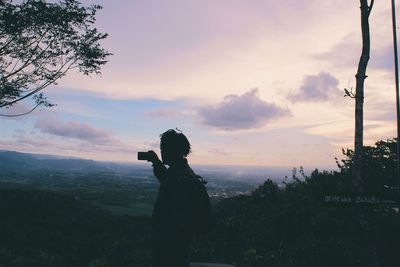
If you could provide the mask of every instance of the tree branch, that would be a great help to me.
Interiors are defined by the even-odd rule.
[[[374,4],[374,0],[371,0],[370,4],[368,8],[368,16],[369,16],[372,10]]]
[[[42,50],[39,55],[38,55],[32,60],[31,60],[35,54],[33,52],[31,55],[22,65],[21,67],[14,71],[16,64],[14,66],[10,73],[3,78],[7,79],[10,77],[11,77],[25,68],[37,60],[40,59],[43,54],[47,51],[54,41],[53,39],[47,46],[44,50],[43,48]],[[37,44],[33,49],[33,50],[37,50],[39,46],[41,40],[44,36],[43,34]],[[18,64],[18,61],[17,62]]]
[[[52,1],[24,0],[14,4],[12,0],[0,0],[1,5],[0,9],[2,24],[0,31],[0,108],[12,106],[19,101],[29,98],[36,99],[36,103],[41,102],[43,106],[50,106],[43,96],[41,90],[54,84],[72,68],[79,68],[79,72],[87,75],[91,73],[99,73],[99,68],[107,62],[105,58],[111,54],[101,47],[99,42],[107,37],[106,33],[101,35],[94,26],[96,11],[102,7],[95,5],[85,7],[77,0],[63,0],[58,3]]]
[[[38,44],[36,47],[40,44],[40,42],[50,30],[51,29],[47,27],[47,29],[39,35],[38,36],[37,38],[33,38],[33,41],[30,42],[26,45],[24,45],[16,51],[14,49],[13,53],[18,52],[25,50],[35,43],[39,43]],[[9,46],[16,38],[14,37],[18,37],[25,38],[29,39],[29,37],[22,37],[24,33],[24,31],[12,36],[12,38],[5,44],[0,47],[0,55],[8,54],[8,51],[6,51],[7,46]],[[28,29],[24,29],[25,31]]]
[[[24,113],[18,114],[0,114],[0,116],[5,117],[17,117],[26,115],[32,112],[41,105],[43,104],[41,103],[37,103],[35,107],[34,107],[30,110]]]
[[[34,49],[35,51],[39,45],[41,41],[49,31],[49,29],[46,29],[46,31],[42,33],[36,38],[32,39],[34,40],[30,42],[26,45],[24,45],[16,51],[12,51],[15,52],[13,53],[23,51],[27,49],[33,45],[34,43],[38,43],[37,44]],[[19,34],[21,35],[24,33]]]
[[[3,103],[5,104],[0,104],[0,108],[7,106],[10,106],[16,103],[17,102],[27,98],[37,93],[45,88],[56,80],[64,75],[71,67],[76,61],[75,59],[74,61],[70,63],[66,69],[62,71],[62,69],[70,62],[68,61],[54,74],[53,78],[46,81],[46,82],[39,86],[31,92],[21,97],[16,99],[9,102]]]
[[[4,51],[7,46],[14,40],[16,36],[17,36],[19,35],[15,35],[13,36],[9,39],[10,40],[5,43],[7,44],[5,44],[1,47],[0,48],[0,55],[6,54],[7,53],[2,53],[2,51]]]

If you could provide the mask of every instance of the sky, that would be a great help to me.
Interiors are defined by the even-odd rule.
[[[98,76],[87,76],[71,71],[55,85],[48,87],[45,92],[49,100],[58,106],[35,111],[27,116],[16,118],[1,118],[0,149],[71,156],[97,160],[136,162],[137,151],[159,150],[159,134],[171,128],[179,128],[191,141],[193,153],[189,156],[190,162],[200,164],[218,164],[321,168],[330,169],[335,167],[335,157],[342,158],[341,148],[353,148],[354,130],[354,100],[344,96],[344,88],[355,88],[355,75],[361,51],[361,34],[359,1],[335,0],[328,1],[310,0],[194,0],[94,1],[84,0],[83,5],[99,4],[104,7],[97,14],[96,28],[109,34],[101,45],[113,54]],[[396,135],[395,95],[390,1],[376,1],[370,16],[371,52],[365,85],[364,145],[372,145],[378,140],[392,138]],[[0,111],[9,114],[27,110],[28,103],[21,103],[10,109]]]

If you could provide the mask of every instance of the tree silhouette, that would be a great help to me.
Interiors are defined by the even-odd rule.
[[[50,85],[54,84],[70,70],[75,69],[84,74],[99,73],[101,66],[107,62],[107,56],[112,55],[101,47],[99,42],[107,37],[107,34],[100,33],[94,26],[96,13],[102,7],[98,5],[84,7],[76,0],[63,0],[57,3],[51,3],[41,0],[25,0],[18,4],[14,4],[10,1],[1,1],[0,6],[0,108],[6,109],[11,107],[18,102],[30,98],[34,100],[36,104],[31,110],[21,115],[28,113],[40,106],[52,106],[41,91]]]
[[[366,72],[367,66],[370,56],[370,43],[369,20],[369,16],[373,6],[375,0],[371,0],[370,5],[368,5],[368,0],[360,0],[361,7],[361,18],[362,40],[362,51],[358,66],[357,74],[355,75],[356,79],[356,91],[355,95],[345,90],[345,94],[355,99],[355,128],[354,151],[354,162],[355,166],[354,171],[354,184],[356,188],[360,191],[362,187],[362,173],[363,137],[363,115],[364,93],[364,82],[366,77]]]

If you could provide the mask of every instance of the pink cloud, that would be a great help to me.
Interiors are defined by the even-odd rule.
[[[290,94],[288,97],[289,100],[293,102],[316,102],[327,101],[337,97],[341,95],[341,92],[338,88],[339,83],[338,79],[329,73],[325,72],[321,72],[316,75],[306,75],[304,76],[302,84],[296,93]]]
[[[214,106],[207,105],[199,110],[199,114],[202,118],[204,124],[225,130],[235,130],[255,128],[261,127],[271,120],[287,116],[291,114],[289,109],[280,107],[273,103],[266,102],[259,98],[258,93],[258,89],[253,89],[241,95],[228,95],[224,97],[223,101]]]
[[[59,118],[55,116],[50,116],[46,117],[39,117],[35,124],[35,128],[39,129],[41,131],[52,135],[71,138],[88,141],[96,141],[109,142],[113,140],[112,135],[108,131],[96,128],[86,123],[72,122],[64,122]]]

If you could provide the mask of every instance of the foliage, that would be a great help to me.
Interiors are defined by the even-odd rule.
[[[57,80],[65,75],[70,69],[76,69],[81,73],[88,75],[92,73],[98,74],[102,65],[106,63],[106,58],[111,54],[100,46],[100,41],[106,38],[107,34],[100,33],[94,26],[96,13],[101,7],[97,5],[86,7],[82,6],[77,0],[62,0],[58,3],[52,3],[42,0],[25,0],[16,4],[10,1],[0,4],[0,108],[7,108],[24,99],[33,98],[38,106],[51,106],[41,91],[51,84],[55,84]]]
[[[393,187],[397,186],[396,176],[397,172],[397,159],[396,155],[397,147],[397,141],[395,137],[394,139],[376,141],[375,146],[364,146],[363,151],[363,177],[362,175],[363,183],[363,191],[370,192],[380,192],[386,187]],[[350,149],[343,150],[343,154],[347,157],[341,160],[335,159],[342,175],[347,176],[352,175],[354,167],[354,151]]]
[[[197,241],[194,258],[199,261],[230,262],[240,266],[394,266],[398,266],[399,261],[396,257],[395,248],[400,247],[400,215],[391,209],[377,206],[324,206],[321,200],[322,192],[329,190],[330,183],[339,177],[332,173],[314,171],[312,175],[305,180],[295,180],[288,182],[283,189],[269,179],[249,196],[241,196],[223,200],[216,207],[217,226],[214,232],[205,239]]]
[[[344,150],[345,159],[338,161],[339,171],[323,171],[315,170],[307,177],[302,170],[294,169],[292,179],[285,181],[283,187],[268,179],[248,196],[244,195],[222,200],[215,207],[217,221],[215,231],[207,237],[196,241],[195,260],[200,261],[229,262],[239,266],[388,266],[399,266],[400,261],[396,256],[396,248],[400,247],[400,215],[393,208],[383,205],[326,205],[323,201],[324,195],[356,192],[351,179],[354,154],[352,150]],[[366,191],[373,193],[383,192],[383,185],[392,181],[395,173],[395,140],[378,141],[374,147],[365,147],[364,184]]]

